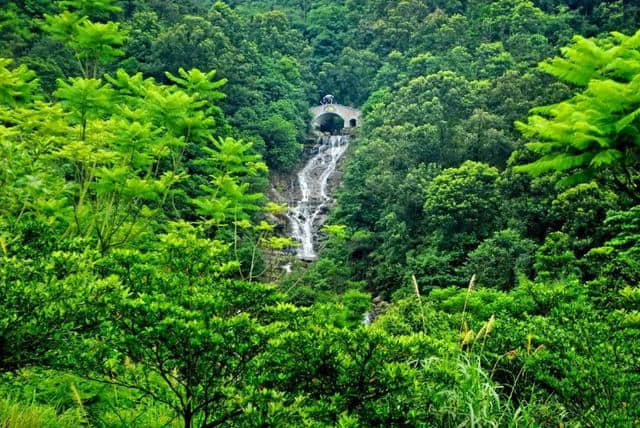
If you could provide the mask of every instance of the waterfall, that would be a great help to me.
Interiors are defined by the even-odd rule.
[[[324,218],[323,214],[326,212],[331,201],[327,188],[329,179],[335,171],[339,160],[346,150],[349,140],[348,136],[338,135],[320,137],[317,144],[318,152],[312,157],[307,162],[297,175],[300,192],[300,198],[288,212],[287,216],[290,222],[292,237],[301,243],[297,253],[298,257],[305,260],[312,260],[316,258],[316,253],[314,247],[314,232],[318,230]]]

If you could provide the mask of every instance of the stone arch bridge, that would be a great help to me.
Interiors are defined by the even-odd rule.
[[[310,109],[313,118],[311,123],[312,129],[319,128],[324,123],[326,123],[332,115],[336,115],[342,118],[344,122],[344,130],[350,130],[359,127],[361,124],[361,119],[362,113],[358,110],[354,108],[338,104],[326,104],[322,105],[316,106]]]

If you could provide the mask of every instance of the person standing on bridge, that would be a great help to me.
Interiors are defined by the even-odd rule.
[[[327,95],[325,95],[322,99],[322,103],[323,105],[332,104],[334,103],[334,96],[329,94]]]

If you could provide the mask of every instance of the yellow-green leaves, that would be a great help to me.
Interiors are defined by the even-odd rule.
[[[31,101],[39,97],[39,82],[35,73],[27,68],[24,64],[12,69],[9,68],[13,62],[13,59],[0,58],[0,105],[6,105],[12,107]]]
[[[261,156],[252,152],[252,144],[237,140],[230,137],[225,138],[211,139],[214,149],[205,148],[205,150],[210,156],[210,162],[220,173],[224,173],[236,176],[242,176],[247,175],[252,176],[267,172],[268,170],[265,163],[261,161]]]
[[[347,235],[346,225],[338,225],[340,224],[332,225],[328,225],[328,224],[323,226],[322,231],[328,235],[336,237],[341,239],[346,237]]]
[[[91,61],[91,65],[95,67],[99,64],[107,64],[124,53],[119,47],[123,45],[125,40],[125,33],[120,29],[118,24],[112,22],[104,23],[96,23],[86,20],[79,24],[76,29],[76,34],[70,43],[70,47],[75,50],[79,58],[86,61]],[[85,69],[85,72],[90,73],[95,77],[97,74],[96,70]]]
[[[35,177],[40,186],[32,186],[33,192],[26,193],[24,206],[35,210],[46,218],[65,223],[71,235],[95,237],[102,252],[106,252],[150,230],[153,223],[162,217],[167,201],[172,201],[176,185],[188,177],[190,170],[183,162],[186,148],[205,146],[212,137],[213,121],[205,112],[205,102],[177,88],[158,84],[151,79],[144,80],[141,75],[129,76],[125,71],[120,71],[106,83],[102,79],[78,77],[58,81],[58,88],[53,94],[59,101],[53,105],[41,104],[32,105],[32,110],[1,115],[30,124],[25,118],[31,116],[38,122],[24,129],[24,138],[35,139],[30,148],[38,148],[41,143],[40,132],[47,135],[45,156],[40,158],[43,175]],[[255,175],[265,170],[259,156],[244,154],[251,146],[239,143],[239,152],[234,152],[234,140],[228,140],[213,151],[220,156],[216,161],[220,169],[210,178],[215,194],[205,210],[218,224],[234,218],[246,218],[248,212],[257,210],[261,195],[247,192],[249,185],[233,177]],[[44,195],[34,193],[48,180],[65,183],[57,193]]]
[[[604,171],[609,171],[618,186],[626,189],[629,194],[637,193],[638,187],[635,176],[638,172],[636,162],[640,149],[640,31],[630,37],[615,32],[613,46],[607,47],[595,40],[576,37],[573,44],[563,50],[563,56],[540,65],[543,70],[563,80],[585,87],[580,94],[557,104],[532,110],[532,114],[526,123],[515,123],[524,135],[534,141],[526,145],[528,149],[541,156],[537,161],[524,165],[516,166],[516,170],[538,175],[553,171],[567,171],[573,174],[559,182],[558,186],[571,186],[602,175]]]
[[[177,84],[187,92],[200,98],[215,101],[222,99],[227,95],[216,90],[227,83],[227,79],[212,81],[216,74],[216,70],[212,70],[206,73],[196,69],[192,69],[187,72],[181,67],[179,70],[180,77],[175,76],[169,72],[165,73],[168,79]]]
[[[206,195],[194,199],[194,203],[197,207],[197,213],[205,217],[206,221],[217,226],[234,222],[248,220],[251,213],[260,209],[264,195],[251,189],[251,178],[267,172],[267,167],[261,160],[261,156],[252,152],[252,145],[230,137],[224,138],[211,138],[212,147],[202,147],[203,153],[208,156],[196,161],[197,165],[210,171],[210,184],[200,186]]]
[[[216,225],[228,224],[232,221],[237,220],[248,219],[250,213],[259,210],[259,203],[263,198],[262,193],[253,193],[249,192],[249,184],[240,182],[232,177],[227,175],[212,178],[212,186],[202,186],[202,190],[207,191],[207,196],[201,197],[194,199],[194,203],[197,207],[196,212],[212,222]]]
[[[578,35],[574,36],[572,45],[561,50],[563,57],[557,57],[540,65],[541,69],[562,80],[582,86],[587,86],[592,79],[601,79],[607,77],[613,77],[624,80],[630,80],[640,72],[640,65],[638,61],[637,50],[640,45],[640,31],[630,37],[618,32],[612,32],[613,45],[607,46],[605,42],[594,39],[587,39]]]
[[[85,141],[88,121],[113,108],[111,101],[111,97],[113,92],[108,84],[106,85],[99,79],[90,79],[78,77],[69,79],[69,82],[58,80],[58,88],[53,94],[61,100],[62,105],[66,107],[71,114],[78,120],[81,127],[81,140]]]
[[[268,201],[265,206],[265,211],[272,214],[277,215],[285,214],[288,209],[288,205],[286,204],[278,204],[271,201]]]
[[[99,67],[107,64],[124,53],[119,49],[124,43],[126,36],[126,32],[120,28],[118,23],[111,22],[103,23],[90,21],[87,16],[82,14],[88,9],[108,11],[115,6],[108,5],[109,1],[75,1],[66,3],[76,4],[77,13],[66,10],[56,15],[46,15],[41,28],[55,39],[67,45],[74,53],[84,78],[96,78],[99,74]]]
[[[75,13],[66,10],[56,15],[45,15],[45,19],[42,25],[42,29],[46,32],[53,38],[64,43],[66,43],[70,41],[76,32],[78,25],[87,19],[84,17]]]

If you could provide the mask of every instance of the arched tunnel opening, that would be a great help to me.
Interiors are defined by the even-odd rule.
[[[338,115],[334,113],[325,113],[316,118],[317,128],[322,132],[328,132],[332,134],[339,134],[343,129],[345,124],[343,119]]]

